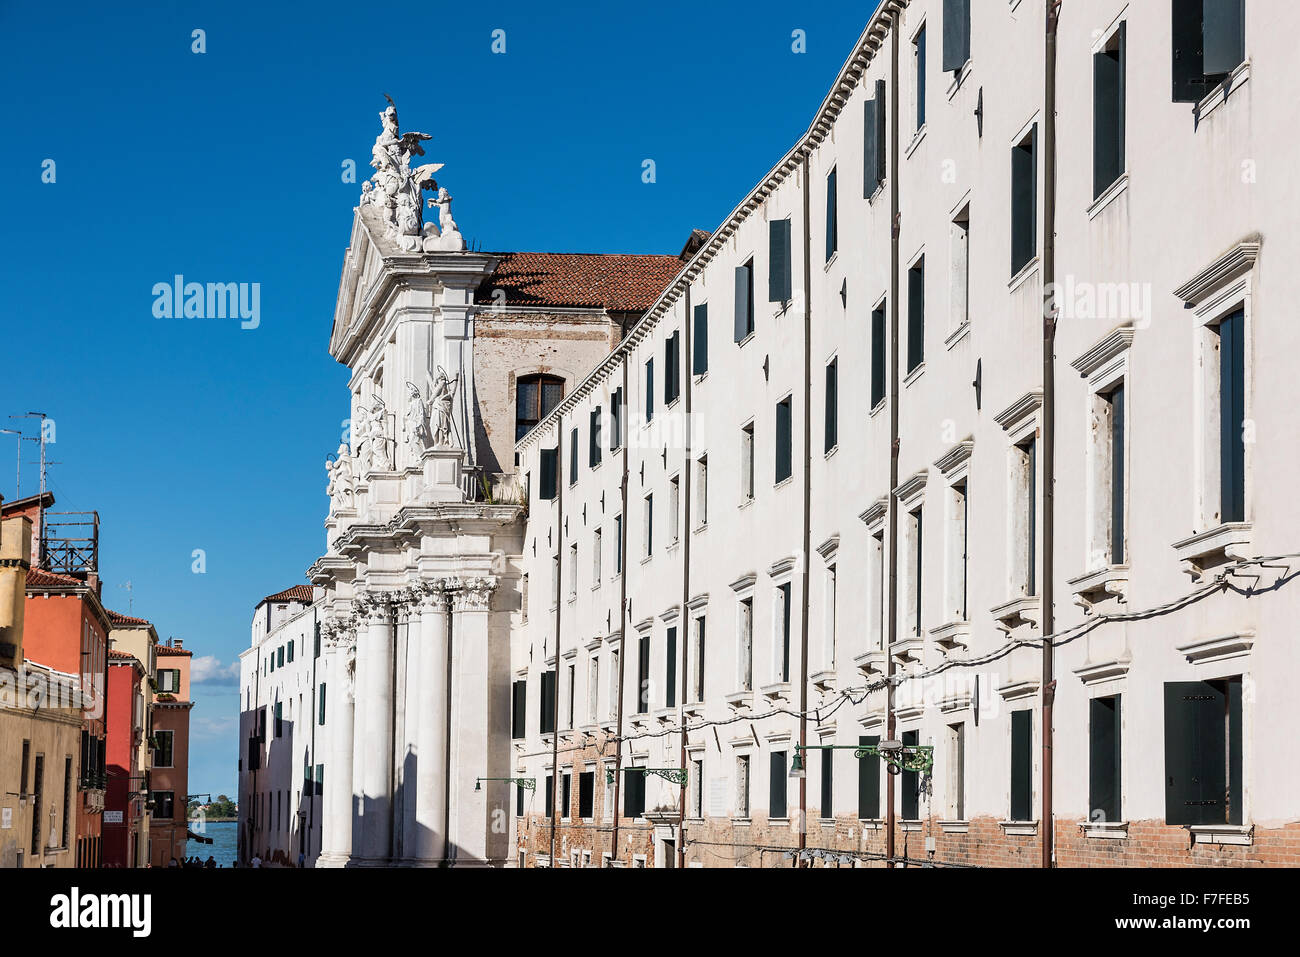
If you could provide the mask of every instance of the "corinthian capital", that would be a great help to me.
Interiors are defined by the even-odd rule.
[[[450,605],[452,597],[449,579],[425,579],[414,583],[410,588],[422,611],[445,611]]]
[[[491,597],[498,583],[499,579],[494,575],[484,577],[462,578],[457,580],[455,592],[455,610],[486,610],[490,607]]]

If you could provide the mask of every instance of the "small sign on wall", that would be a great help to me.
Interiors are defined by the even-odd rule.
[[[119,824],[123,823],[123,812],[120,810],[105,810],[103,813],[103,822],[111,824]]]
[[[3,809],[0,809],[0,829],[11,829],[12,825],[12,808],[8,807],[4,807]]]

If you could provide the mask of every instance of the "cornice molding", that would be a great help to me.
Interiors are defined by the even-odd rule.
[[[1254,267],[1262,246],[1261,238],[1256,234],[1235,245],[1174,291],[1174,295],[1189,305],[1196,305],[1218,288],[1244,272],[1248,271]]]

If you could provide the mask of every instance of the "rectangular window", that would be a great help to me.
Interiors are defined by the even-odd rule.
[[[553,500],[556,496],[558,484],[558,448],[541,448],[539,452],[539,471],[540,475],[539,486],[539,499],[544,500]]]
[[[824,451],[828,453],[838,445],[838,363],[837,359],[833,359],[825,368],[825,411],[824,434]]]
[[[30,779],[29,773],[30,753],[30,740],[24,740],[22,744],[22,762],[20,772],[20,787],[19,798],[24,799],[28,798]],[[88,738],[86,732],[83,732],[83,752],[85,742]]]
[[[743,818],[748,818],[750,814],[750,759],[748,755],[738,755],[736,766],[736,816]]]
[[[775,429],[776,438],[775,447],[775,482],[779,483],[791,477],[792,471],[792,399],[788,397],[777,403]]]
[[[569,550],[569,598],[575,597],[577,592],[578,578],[577,567],[578,569],[578,547],[576,542],[570,545]]]
[[[870,621],[869,621],[871,649],[883,649],[885,644],[886,616],[885,599],[885,579],[887,573],[884,546],[884,534],[883,530],[871,536],[869,557],[870,561],[868,586],[871,597]]]
[[[876,80],[873,98],[864,101],[863,127],[864,185],[863,199],[871,199],[880,187],[886,176],[887,137],[886,124],[886,86],[884,80]]]
[[[579,807],[579,817],[585,820],[591,820],[594,816],[594,803],[595,771],[584,771],[579,774],[579,791],[578,795]]]
[[[694,375],[704,375],[708,370],[708,311],[707,304],[699,304],[694,307],[694,317],[692,343],[692,371]]]
[[[168,730],[155,730],[153,735],[155,742],[153,758],[155,768],[172,768],[174,764],[174,731]],[[278,716],[278,704],[277,706],[277,718]]]
[[[744,340],[754,332],[753,294],[754,290],[753,272],[754,268],[752,258],[743,265],[736,267],[734,285],[735,295],[734,341],[738,343]]]
[[[752,691],[753,612],[753,597],[747,597],[740,600],[738,607],[738,621],[737,625],[738,641],[738,676],[742,691]]]
[[[515,784],[516,796],[516,817],[523,817],[525,809],[525,790],[521,785]]]
[[[561,805],[560,810],[561,818],[565,820],[570,818],[572,810],[572,773],[567,770],[562,772],[560,780],[561,786]]]
[[[707,456],[701,456],[697,461],[697,494],[696,499],[697,527],[701,527],[707,524],[708,508],[708,461]]]
[[[875,409],[884,401],[886,393],[886,359],[887,351],[886,306],[883,302],[879,307],[872,311],[871,322],[871,408]]]
[[[567,682],[566,713],[566,722],[565,727],[571,730],[574,726],[576,683],[576,664],[570,664],[567,668],[567,673],[566,678]]]
[[[1105,417],[1106,432],[1102,435],[1109,467],[1105,476],[1106,502],[1106,513],[1103,517],[1108,527],[1108,534],[1105,538],[1110,564],[1121,565],[1125,563],[1126,548],[1125,431],[1125,390],[1122,381],[1107,394],[1098,397]]]
[[[615,543],[614,541],[616,565],[615,575],[621,575],[623,570],[623,519],[622,515],[615,516]]]
[[[670,404],[678,398],[680,393],[680,330],[676,330],[665,342],[664,395],[665,406]]]
[[[277,650],[278,651],[277,658],[277,667],[283,668],[285,661],[285,650],[284,646],[280,646]]]
[[[623,816],[629,820],[644,817],[645,805],[646,776],[643,768],[634,768],[624,769],[623,795],[624,801]]]
[[[576,427],[571,430],[570,452],[569,463],[570,467],[569,482],[570,486],[576,485],[578,474],[579,452],[579,432]]]
[[[612,649],[610,655],[610,668],[609,709],[609,717],[612,721],[618,714],[619,700],[619,671],[620,653],[618,649]]]
[[[653,418],[654,412],[654,358],[649,358],[645,364],[645,408],[644,406],[645,420],[648,424]]]
[[[908,270],[908,354],[907,369],[909,374],[924,362],[925,331],[925,262],[923,257]]]
[[[175,816],[175,803],[173,791],[157,791],[150,793],[154,803],[154,807],[151,817],[156,820],[172,820]],[[279,809],[282,805],[283,800],[281,796],[281,803],[277,809],[276,821],[278,831],[280,816]]]
[[[1125,169],[1126,32],[1126,23],[1120,23],[1118,29],[1104,47],[1093,56],[1094,75],[1093,132],[1093,171],[1094,199],[1099,197],[1120,178]]]
[[[1032,775],[1033,757],[1032,710],[1012,711],[1011,722],[1010,821],[1029,821],[1033,819],[1032,798]]]
[[[283,731],[283,702],[277,701],[274,705],[274,736],[278,738],[282,737]]]
[[[320,623],[318,620],[314,626],[314,651],[313,658],[319,658],[321,653],[321,644]]]
[[[556,695],[556,672],[552,670],[541,673],[539,729],[542,734],[554,733],[555,729]]]
[[[602,576],[602,554],[603,550],[602,537],[602,529],[596,528],[593,533],[592,558],[592,575],[593,587],[597,587],[600,585]]]
[[[900,782],[900,815],[903,820],[914,821],[919,819],[919,804],[920,782],[919,776],[916,772],[904,771],[897,775]],[[913,747],[919,745],[919,731],[904,731],[901,736],[901,741],[904,746]]]
[[[615,389],[612,397],[610,410],[611,426],[609,439],[610,443],[610,450],[614,451],[620,448],[623,440],[625,402],[622,387]]]
[[[1245,0],[1172,0],[1173,76],[1173,101],[1196,103],[1205,97],[1215,85],[1219,84],[1245,60]]]
[[[295,649],[295,642],[291,640],[287,646],[287,662],[292,663],[294,659]]]
[[[823,667],[827,670],[833,670],[835,666],[837,621],[837,565],[829,564],[825,571],[825,593],[823,635]]]
[[[1121,696],[1090,699],[1089,737],[1090,741],[1089,785],[1089,820],[1095,822],[1118,822],[1123,820],[1121,813]]]
[[[820,760],[821,769],[820,788],[820,818],[825,819],[833,818],[833,788],[834,750],[822,749]]]
[[[875,820],[880,818],[880,762],[878,757],[873,754],[869,754],[858,760],[858,817],[862,820]],[[859,747],[875,747],[879,742],[879,736],[859,736]]]
[[[741,493],[742,503],[754,500],[754,459],[755,445],[754,424],[751,422],[742,428],[740,457],[741,461],[741,480],[742,484]]]
[[[951,820],[965,821],[965,723],[957,723],[948,727],[949,796],[948,811]]]
[[[643,635],[639,638],[637,681],[638,696],[637,703],[637,714],[643,714],[649,711],[651,688],[650,666],[651,654],[651,635]]]
[[[69,847],[71,799],[73,784],[73,760],[71,756],[65,756],[63,802],[61,824],[61,836],[60,847],[65,848]]]
[[[1170,825],[1239,825],[1243,824],[1242,703],[1242,678],[1236,676],[1224,680],[1165,683],[1165,739],[1166,823]]]
[[[554,814],[554,780],[551,774],[547,773],[545,780],[545,785],[544,806],[545,814],[548,820],[553,820]]]
[[[689,782],[690,814],[693,819],[703,819],[703,799],[704,783],[702,758],[690,761],[690,778]]]
[[[913,41],[913,48],[916,112],[914,130],[919,131],[926,125],[926,29],[923,25]]]
[[[787,815],[787,755],[785,751],[771,751],[770,759],[769,817],[773,819],[784,819]]]
[[[326,722],[326,683],[322,682],[319,686],[318,693],[318,724],[324,726]]]
[[[665,693],[665,707],[675,707],[677,702],[677,627],[668,627],[666,631],[666,670]]]
[[[593,723],[597,721],[598,715],[599,669],[599,659],[593,656],[589,662],[589,671],[587,692],[588,696],[588,720]]]
[[[704,702],[705,686],[705,670],[706,618],[702,615],[695,619],[695,630],[694,679],[692,702]]]
[[[786,303],[792,299],[792,278],[791,219],[785,219],[769,221],[769,302]]]
[[[969,320],[969,252],[970,214],[968,204],[957,215],[950,224],[951,273],[950,292],[950,331],[954,331],[965,325]]]
[[[787,582],[779,585],[776,591],[776,599],[777,609],[776,622],[779,628],[775,677],[778,682],[789,682],[790,678],[791,616],[791,584]]]
[[[176,694],[180,692],[180,670],[176,669],[162,669],[158,671],[158,688],[159,692]]]
[[[1216,327],[1219,358],[1218,402],[1219,406],[1220,523],[1245,522],[1244,461],[1245,457],[1244,434],[1245,413],[1244,406],[1244,321],[1244,310],[1238,309],[1222,319]]]
[[[943,0],[943,58],[942,68],[944,72],[959,72],[970,58],[970,0]]]
[[[1018,275],[1037,255],[1037,128],[1036,123],[1025,138],[1013,147],[1011,162],[1012,187],[1011,192],[1011,275]]]
[[[589,467],[593,468],[601,463],[602,459],[603,448],[601,437],[602,409],[598,406],[590,412],[589,421]]]
[[[919,507],[908,513],[908,543],[909,547],[908,566],[911,582],[908,609],[908,616],[911,636],[919,637],[923,635],[922,622],[923,600],[923,510]]]
[[[946,621],[968,621],[968,506],[968,481],[962,481],[950,487],[950,512],[948,518],[948,557],[949,565],[947,605],[944,617]]]
[[[838,247],[837,175],[837,169],[833,167],[826,179],[826,244],[825,257],[828,262],[837,251]]]
[[[644,557],[651,557],[653,553],[653,494],[645,496],[643,514],[643,535]]]
[[[669,543],[674,544],[679,540],[680,514],[680,476],[673,476],[669,482],[669,506],[668,525]]]
[[[315,791],[316,796],[323,796],[324,792],[324,782],[323,778],[324,770],[324,764],[319,762],[316,766]]]
[[[1020,580],[1023,595],[1032,596],[1037,594],[1036,562],[1037,510],[1037,440],[1032,438],[1017,446],[1016,458],[1020,477],[1020,515],[1017,520],[1018,532],[1023,531],[1024,538],[1019,550]]]

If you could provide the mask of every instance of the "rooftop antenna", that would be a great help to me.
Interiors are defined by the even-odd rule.
[[[47,485],[47,472],[49,464],[62,464],[48,462],[46,458],[46,447],[44,423],[47,417],[44,412],[30,411],[22,415],[11,415],[10,418],[37,418],[41,419],[39,438],[22,436],[20,440],[39,441],[40,445],[40,486],[39,491],[42,499],[46,491]]]
[[[118,587],[126,590],[128,594],[128,612],[129,614],[133,613],[133,585],[132,581],[128,579],[125,583],[119,585]]]

